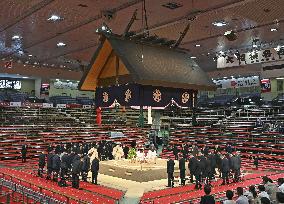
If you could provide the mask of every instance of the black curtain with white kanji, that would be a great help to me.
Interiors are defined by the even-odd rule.
[[[125,106],[143,106],[162,107],[166,106],[174,101],[180,106],[185,107],[192,107],[193,103],[193,95],[196,91],[185,89],[170,88],[154,86],[147,85],[131,84],[124,85],[114,86],[99,88],[96,89],[95,100],[96,105],[102,107],[106,107],[110,106],[114,103],[115,99],[120,105]]]

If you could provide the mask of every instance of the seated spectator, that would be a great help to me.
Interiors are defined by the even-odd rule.
[[[269,197],[272,202],[276,201],[276,193],[278,190],[277,186],[275,185],[271,179],[266,176],[263,177],[263,181],[265,188],[265,190],[269,196]]]
[[[279,178],[278,181],[278,186],[279,184],[278,190],[283,193],[284,193],[284,178]]]
[[[263,197],[260,199],[261,203],[262,204],[271,204],[270,200],[266,197]]]
[[[259,201],[256,190],[254,185],[252,185],[248,188],[250,189],[243,194],[248,198],[250,204],[258,204],[259,202]]]
[[[201,197],[201,199],[200,204],[215,204],[215,200],[213,196],[209,194],[211,193],[211,187],[209,185],[205,185],[204,188],[205,195]]]
[[[234,194],[233,191],[229,190],[227,190],[226,193],[227,200],[224,201],[223,204],[235,204],[237,203],[233,200],[232,199]]]
[[[265,186],[264,185],[260,185],[258,186],[259,192],[258,196],[261,200],[262,197],[266,197],[266,198],[270,199],[270,197],[266,191],[265,190]]]
[[[237,187],[237,191],[238,199],[236,200],[236,204],[249,204],[248,198],[242,194],[245,192],[243,192],[243,188],[241,187]]]
[[[277,203],[280,204],[284,204],[284,193],[282,192],[278,192],[276,193]]]

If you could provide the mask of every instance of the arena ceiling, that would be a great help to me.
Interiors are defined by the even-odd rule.
[[[122,34],[136,9],[138,13],[136,19],[129,30],[140,33],[146,30],[152,35],[171,40],[177,40],[189,21],[188,19],[192,19],[189,30],[179,46],[188,51],[205,71],[211,71],[216,70],[216,63],[213,59],[219,51],[242,50],[250,50],[254,39],[259,39],[260,44],[269,44],[273,46],[281,44],[284,31],[284,0],[278,0],[150,0],[106,0],[0,0],[0,59],[5,61],[12,59],[19,63],[25,63],[43,67],[59,67],[70,70],[80,70],[82,65],[87,66],[99,43],[99,34],[95,31],[105,23],[115,34]],[[234,41],[230,41],[224,37],[224,33],[230,29],[236,32],[238,38]],[[212,24],[221,21],[225,22],[225,26],[219,27]],[[52,20],[60,17],[56,22]],[[142,8],[145,2],[145,9]],[[57,45],[65,45],[60,47]]]

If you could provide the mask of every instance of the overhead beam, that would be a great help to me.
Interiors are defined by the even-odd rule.
[[[183,16],[166,21],[150,26],[149,27],[146,31],[151,31],[153,31],[176,24],[177,23],[182,20],[186,19],[206,13],[229,7],[235,6],[241,3],[247,2],[253,0],[236,0],[233,2],[227,2],[213,7],[198,11],[190,12],[190,13]],[[136,31],[136,35],[138,35],[144,32],[146,32],[145,31],[144,29],[139,29],[141,30]]]
[[[8,57],[12,55],[21,49],[27,49],[55,38],[66,33],[77,29],[83,26],[93,22],[102,18],[102,14],[99,14],[95,16],[79,23],[66,28],[65,29],[46,38],[39,40],[21,48],[17,49],[5,57]],[[133,1],[125,3],[115,8],[111,9],[109,9],[113,12],[117,12],[121,10],[125,9],[138,3],[144,0],[133,0]],[[50,1],[52,0],[48,0]]]
[[[2,27],[1,26],[0,32],[2,32],[13,26],[27,17],[31,15],[39,10],[43,8],[54,1],[56,0],[45,0],[33,6],[28,10],[22,14],[18,16],[13,20],[7,24]]]
[[[137,13],[138,10],[136,9],[133,14],[130,20],[130,21],[126,27],[124,32],[123,35],[124,36],[128,33],[132,25],[136,19]]]

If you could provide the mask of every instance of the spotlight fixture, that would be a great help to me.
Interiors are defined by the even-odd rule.
[[[12,40],[17,40],[21,38],[19,35],[14,35],[12,38]]]
[[[195,47],[200,47],[201,45],[200,44],[196,44]]]
[[[66,44],[62,42],[58,42],[57,45],[57,47],[62,47],[66,46]]]
[[[30,54],[27,56],[31,57],[34,55]]]
[[[212,23],[214,26],[219,27],[225,26],[229,24],[223,20],[219,20],[221,21],[216,21]]]
[[[57,15],[52,15],[46,20],[55,22],[58,21],[63,20],[63,18]]]
[[[196,59],[196,57],[194,56],[189,57],[192,59]]]
[[[279,30],[276,28],[271,28],[270,30],[271,32],[275,32]]]
[[[226,31],[224,34],[224,35],[229,41],[233,41],[237,39],[237,36],[235,32],[231,30],[232,31]]]
[[[96,31],[98,33],[102,32],[105,33],[111,33],[112,31],[104,22],[101,27],[97,28]]]

